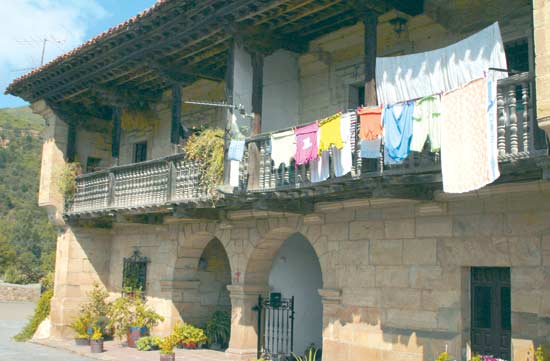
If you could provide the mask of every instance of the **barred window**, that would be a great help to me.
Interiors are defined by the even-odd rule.
[[[139,251],[135,250],[132,256],[123,259],[123,274],[122,287],[124,292],[129,291],[133,291],[140,290],[145,293],[146,287],[147,265],[149,261],[147,257],[141,255]]]

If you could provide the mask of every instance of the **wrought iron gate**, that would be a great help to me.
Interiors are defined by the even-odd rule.
[[[262,297],[261,294],[258,298],[258,303],[255,309],[258,313],[258,358],[263,357],[270,360],[282,360],[290,356],[293,351],[294,321],[294,296],[290,298],[281,298],[281,293],[272,293],[269,298]]]

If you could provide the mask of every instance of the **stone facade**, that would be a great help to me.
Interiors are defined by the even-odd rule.
[[[495,186],[460,197],[439,196],[437,201],[428,203],[402,200],[367,199],[317,205],[314,213],[304,216],[292,214],[244,211],[230,212],[224,222],[193,222],[166,217],[162,225],[115,224],[112,229],[70,228],[59,238],[55,296],[52,302],[52,325],[54,330],[64,329],[93,282],[100,282],[115,294],[121,285],[122,259],[138,249],[151,260],[148,271],[147,295],[150,303],[168,319],[154,331],[165,334],[178,319],[201,321],[203,299],[209,298],[198,262],[212,239],[219,240],[229,260],[230,274],[207,277],[231,282],[229,288],[233,315],[231,344],[228,353],[246,358],[255,354],[256,338],[254,305],[258,294],[268,290],[267,282],[273,258],[284,241],[294,233],[299,233],[311,242],[320,261],[323,281],[323,348],[325,360],[393,359],[428,360],[445,350],[462,360],[468,358],[470,317],[469,268],[476,266],[511,267],[512,323],[512,347],[515,360],[532,358],[534,345],[550,333],[550,242],[548,235],[550,228],[550,182],[533,182],[524,184]]]

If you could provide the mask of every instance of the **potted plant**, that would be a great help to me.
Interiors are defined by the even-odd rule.
[[[226,348],[228,344],[230,333],[230,318],[228,313],[223,311],[215,311],[210,318],[207,323],[205,331],[208,341],[210,348],[217,349]]]
[[[203,330],[190,324],[183,322],[179,322],[174,326],[173,333],[176,339],[176,344],[188,349],[195,349],[199,347],[207,341],[208,339],[206,335]]]
[[[175,361],[175,355],[174,348],[176,343],[176,339],[174,335],[171,335],[160,339],[159,345],[160,351],[160,361]]]
[[[71,328],[75,331],[75,344],[81,346],[90,344],[90,335],[88,334],[88,330],[91,324],[89,315],[85,314],[80,314],[78,318],[71,324]]]
[[[113,328],[115,335],[119,337],[126,335],[127,343],[128,347],[136,347],[135,342],[140,338],[147,335],[150,329],[165,319],[146,305],[142,299],[139,291],[135,291],[134,295],[124,295],[113,302],[110,308],[109,317],[109,326]]]
[[[91,353],[102,353],[103,351],[103,335],[100,329],[96,327],[94,327],[92,337],[91,335],[90,343],[91,349]]]
[[[136,346],[139,352],[140,351],[145,351],[158,350],[159,348],[159,344],[161,340],[161,337],[155,336],[147,336],[139,338],[136,342]]]

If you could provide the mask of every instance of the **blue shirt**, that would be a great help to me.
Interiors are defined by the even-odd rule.
[[[391,105],[385,106],[383,115],[384,131],[384,141],[385,157],[386,163],[393,163],[400,162],[407,158],[410,152],[410,147],[412,134],[414,102],[407,102],[401,105],[402,109],[401,113],[397,116],[395,110],[396,105]]]

